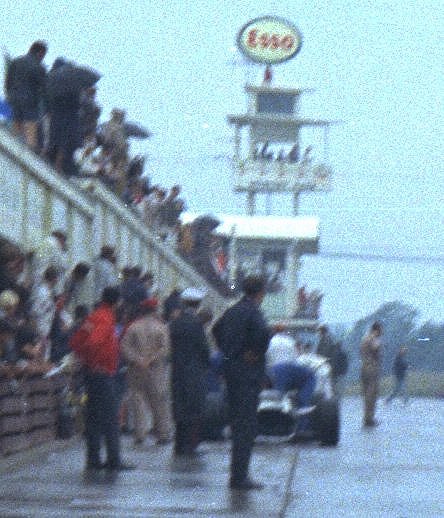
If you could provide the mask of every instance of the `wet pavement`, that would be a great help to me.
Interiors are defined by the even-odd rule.
[[[361,408],[358,400],[348,399],[343,403],[343,431],[340,445],[336,448],[322,448],[313,444],[295,446],[279,443],[259,443],[255,449],[252,466],[253,477],[266,484],[263,490],[246,493],[230,491],[227,487],[229,443],[204,443],[202,455],[191,461],[173,461],[170,446],[145,446],[136,450],[127,436],[123,438],[124,458],[138,465],[134,471],[120,473],[115,477],[102,473],[86,477],[83,472],[83,449],[80,441],[60,442],[0,461],[2,488],[0,495],[0,514],[1,518],[18,517],[218,517],[298,517],[444,517],[444,401],[414,400],[406,407],[396,401],[389,406],[380,405],[378,415],[382,424],[375,429],[363,430],[360,425]]]

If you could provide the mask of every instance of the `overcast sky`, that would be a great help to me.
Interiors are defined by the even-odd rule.
[[[151,140],[135,145],[134,150],[149,154],[148,172],[154,182],[168,187],[177,182],[183,185],[189,208],[194,211],[233,212],[244,211],[244,198],[232,193],[229,162],[213,158],[219,155],[231,155],[233,130],[226,121],[227,114],[246,112],[246,101],[242,87],[247,80],[261,80],[262,69],[232,64],[238,56],[233,48],[238,30],[250,19],[266,14],[284,17],[296,24],[304,36],[302,50],[292,61],[275,67],[274,80],[279,85],[315,88],[302,102],[301,114],[344,121],[332,130],[330,138],[330,161],[335,171],[332,193],[307,195],[302,198],[301,213],[321,216],[321,251],[406,256],[444,256],[443,85],[444,3],[440,0],[370,2],[350,0],[273,2],[181,0],[167,2],[146,0],[70,1],[5,0],[0,24],[2,44],[13,56],[24,53],[32,41],[41,37],[49,42],[48,67],[58,55],[95,67],[102,73],[98,96],[106,119],[112,106],[126,107],[129,119],[143,123],[155,134]],[[301,279],[307,286],[325,291],[323,318],[328,321],[352,321],[376,309],[382,302],[398,299],[419,308],[423,319],[444,320],[444,261],[409,263],[339,260],[306,257]],[[287,203],[275,203],[276,213],[289,211]]]

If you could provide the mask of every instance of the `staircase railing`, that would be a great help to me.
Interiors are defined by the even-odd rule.
[[[36,248],[44,237],[48,236],[55,229],[64,229],[67,234],[71,266],[80,261],[91,262],[98,254],[102,244],[114,244],[120,265],[141,265],[143,269],[153,272],[162,297],[167,295],[174,287],[196,286],[205,287],[207,293],[206,302],[217,313],[226,306],[227,301],[172,250],[171,246],[161,240],[144,226],[141,220],[98,180],[94,179],[72,181],[56,174],[51,166],[31,151],[4,128],[0,127],[0,234],[28,250]]]

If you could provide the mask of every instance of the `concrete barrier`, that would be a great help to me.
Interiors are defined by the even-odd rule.
[[[49,441],[56,438],[58,411],[61,399],[61,393],[68,383],[65,376],[57,376],[47,379],[37,376],[25,377],[9,380],[4,378],[0,379],[0,453],[4,456],[19,452]]]

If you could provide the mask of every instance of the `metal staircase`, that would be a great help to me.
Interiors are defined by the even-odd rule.
[[[162,297],[166,296],[174,287],[191,285],[205,287],[207,291],[206,302],[217,314],[229,303],[175,253],[173,249],[148,230],[136,215],[99,181],[95,179],[67,179],[55,173],[51,166],[31,151],[5,128],[0,126],[0,235],[28,250],[34,249],[42,239],[56,229],[64,229],[68,237],[71,267],[80,261],[92,262],[103,244],[115,245],[119,266],[130,265],[141,265],[143,269],[153,272]]]

